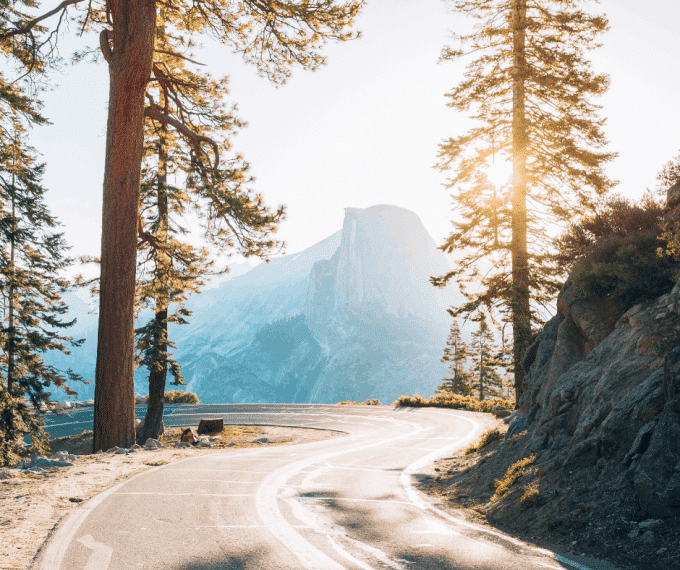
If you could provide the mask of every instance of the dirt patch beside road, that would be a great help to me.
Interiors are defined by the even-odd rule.
[[[38,550],[58,521],[82,502],[131,476],[160,465],[187,458],[238,449],[304,443],[337,437],[344,434],[327,430],[265,426],[226,426],[211,448],[173,448],[184,428],[168,428],[160,440],[166,447],[156,451],[139,450],[128,454],[92,454],[92,432],[54,439],[50,442],[52,454],[63,450],[78,456],[71,467],[55,467],[39,473],[22,473],[10,468],[11,477],[0,481],[0,570],[23,570],[29,567]],[[253,443],[254,439],[267,438],[270,443]]]

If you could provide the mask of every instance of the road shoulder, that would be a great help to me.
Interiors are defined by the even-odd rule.
[[[10,478],[0,480],[0,531],[4,539],[0,542],[0,568],[8,570],[24,570],[28,568],[41,547],[61,520],[91,498],[135,475],[165,464],[202,455],[228,452],[245,448],[277,446],[306,443],[344,435],[330,430],[325,430],[271,426],[224,426],[232,445],[227,444],[211,449],[169,447],[177,440],[175,430],[168,430],[164,448],[154,451],[140,450],[127,454],[106,453],[93,455],[86,452],[91,449],[91,432],[52,441],[52,452],[66,451],[77,456],[72,466],[48,468],[40,473],[24,473],[16,469],[2,470]],[[254,443],[253,440],[267,438],[269,443]]]
[[[422,493],[433,507],[469,524],[478,526],[481,531],[488,530],[490,536],[502,534],[525,543],[528,547],[558,553],[556,560],[566,568],[633,570],[638,567],[617,561],[608,562],[597,558],[599,554],[595,546],[586,544],[581,533],[553,532],[544,512],[535,509],[550,500],[551,494],[540,487],[545,475],[532,469],[531,463],[514,470],[519,476],[513,481],[506,479],[512,467],[524,458],[521,440],[502,443],[508,425],[503,421],[493,418],[488,414],[483,414],[488,418],[483,423],[482,433],[473,441],[472,446],[478,446],[485,433],[498,429],[498,437],[487,446],[476,451],[464,447],[435,462],[428,470],[424,470],[415,477],[414,487]],[[502,496],[496,495],[497,481],[503,479],[509,482],[508,492]],[[536,498],[532,497],[534,487],[541,490]]]

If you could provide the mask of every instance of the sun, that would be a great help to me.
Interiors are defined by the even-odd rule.
[[[493,162],[489,161],[486,173],[488,179],[497,189],[508,183],[512,176],[512,164],[509,162],[498,158]]]

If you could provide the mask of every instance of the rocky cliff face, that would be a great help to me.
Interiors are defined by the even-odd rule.
[[[519,410],[506,435],[506,440],[520,433],[529,434],[528,448],[550,469],[562,475],[574,473],[602,497],[608,497],[626,517],[669,517],[677,522],[680,515],[680,282],[667,295],[629,307],[618,306],[606,298],[599,301],[584,298],[569,279],[557,299],[558,314],[547,323],[526,353],[523,362],[526,374]],[[668,189],[667,209],[671,211],[680,205],[680,182]]]
[[[525,431],[530,434],[529,448],[551,469],[566,472],[578,471],[578,477],[595,484],[606,482],[603,492],[616,494],[628,516],[663,517],[680,515],[680,352],[677,335],[680,328],[680,287],[655,300],[636,305],[622,314],[619,308],[580,299],[568,281],[558,300],[558,315],[548,322],[525,355],[524,365],[527,372],[519,415],[511,423],[506,439]]]

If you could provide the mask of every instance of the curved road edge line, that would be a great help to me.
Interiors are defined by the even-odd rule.
[[[559,562],[573,567],[579,570],[595,570],[590,567],[569,559],[559,554],[546,549],[538,548],[506,534],[490,530],[478,525],[460,519],[449,514],[433,505],[427,496],[413,487],[411,475],[414,471],[434,462],[445,454],[463,447],[477,432],[480,428],[479,424],[473,420],[459,414],[449,414],[445,412],[438,412],[461,419],[473,424],[474,429],[468,436],[451,444],[431,453],[408,466],[401,474],[400,479],[410,501],[416,506],[426,511],[431,511],[443,518],[455,524],[462,526],[487,534],[492,535],[532,551],[542,554]]]
[[[265,526],[302,564],[308,570],[347,570],[344,566],[322,552],[304,538],[285,518],[281,512],[277,503],[281,491],[291,477],[297,474],[304,468],[337,456],[364,450],[383,445],[388,442],[405,439],[423,431],[423,427],[419,424],[406,420],[396,420],[399,422],[413,427],[412,431],[398,436],[348,449],[328,453],[297,461],[274,471],[264,479],[256,495],[256,508],[258,515]],[[331,540],[331,544],[336,551],[345,550]],[[340,552],[342,556],[347,557]]]
[[[136,478],[162,466],[146,470],[122,481],[110,488],[94,496],[74,511],[68,514],[58,522],[56,527],[48,536],[38,552],[31,565],[30,570],[59,570],[67,550],[80,526],[90,513],[110,495],[129,482]]]
[[[64,516],[51,531],[39,549],[28,570],[59,570],[61,566],[67,550],[79,528],[92,511],[111,495],[124,485],[143,475],[147,475],[156,470],[162,469],[170,465],[176,465],[183,462],[199,459],[204,456],[182,458],[148,469],[136,474],[93,496],[73,511]],[[212,456],[235,455],[241,456],[262,453],[270,448],[263,447],[234,452],[227,452],[211,454]]]

